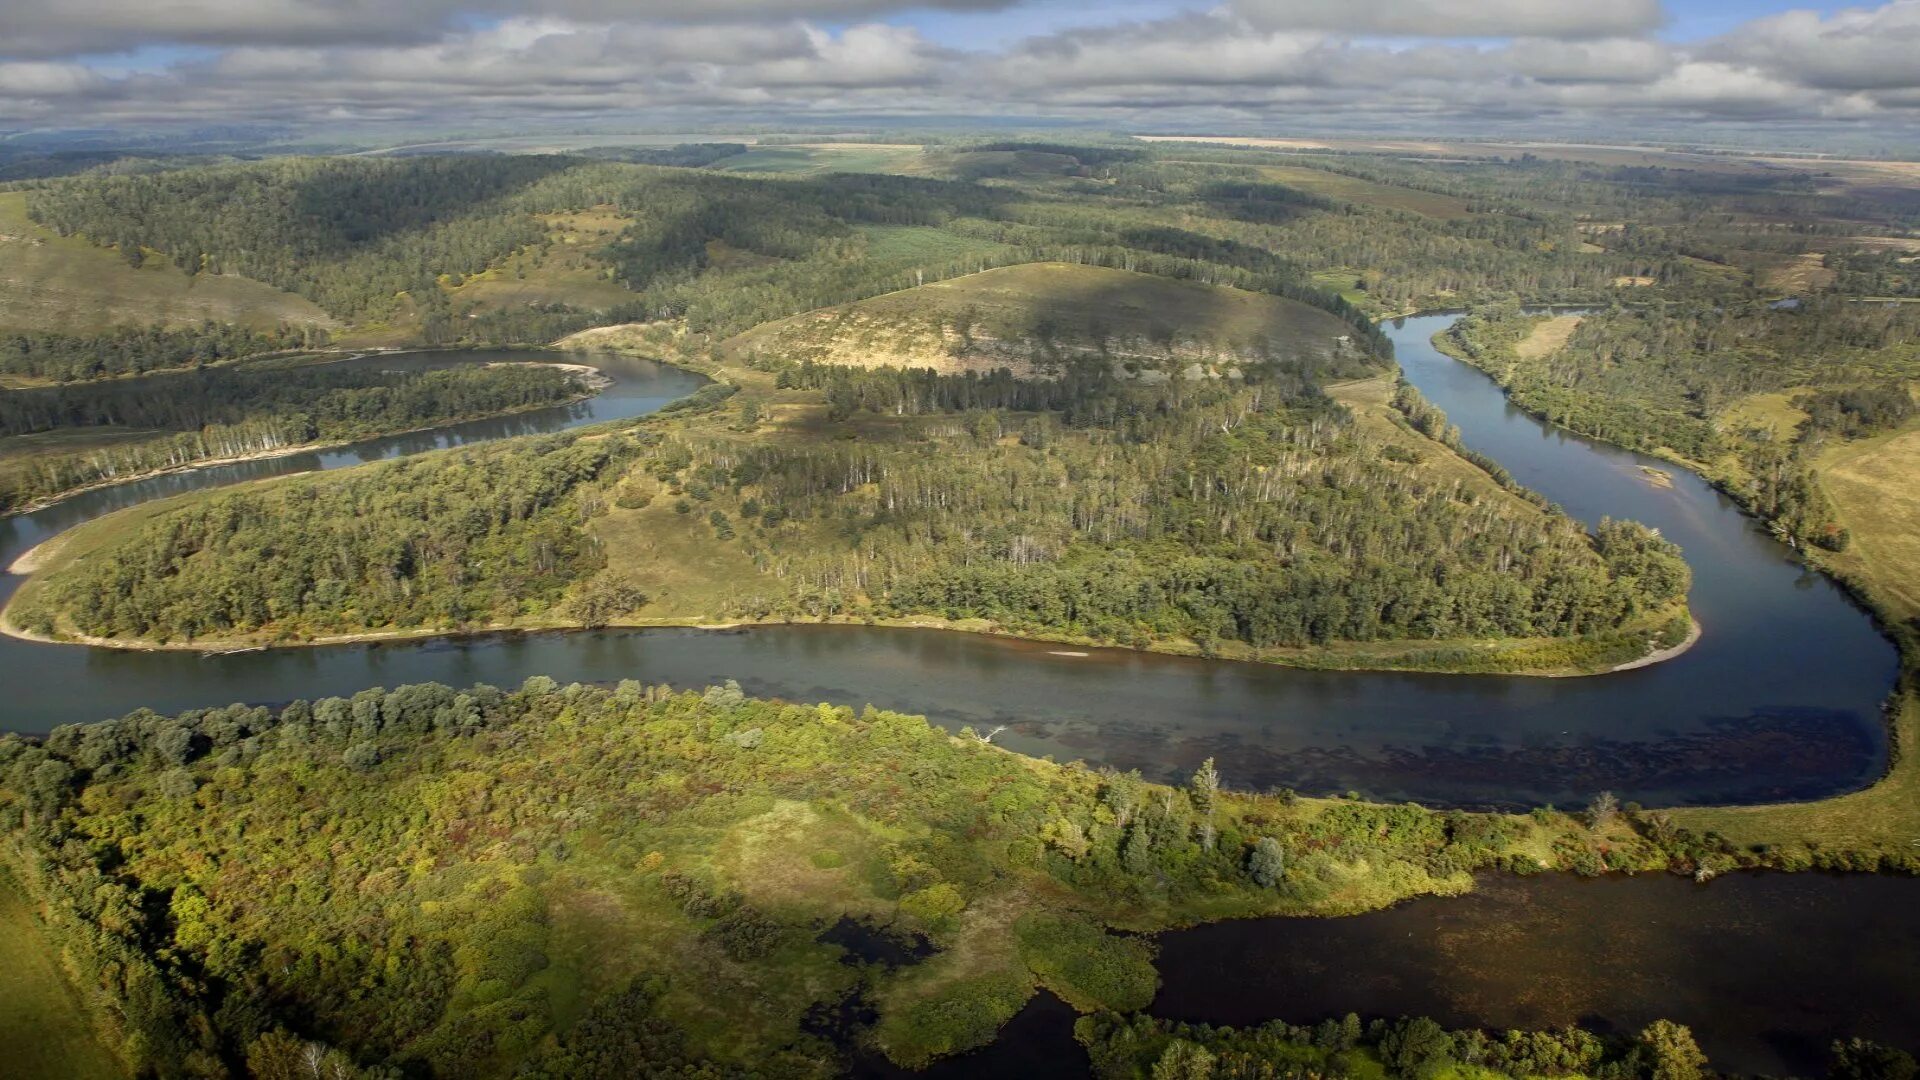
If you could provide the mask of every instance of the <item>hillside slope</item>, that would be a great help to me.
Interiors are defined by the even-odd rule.
[[[752,329],[721,344],[726,358],[762,357],[863,367],[921,367],[950,372],[1010,369],[1023,377],[1055,373],[1076,357],[1103,357],[1129,371],[1217,375],[1253,362],[1278,361],[1310,371],[1331,372],[1360,357],[1359,350],[1343,344],[1353,329],[1336,316],[1303,303],[1269,295],[1106,268],[1058,263],[1033,263],[996,269],[795,316]]]

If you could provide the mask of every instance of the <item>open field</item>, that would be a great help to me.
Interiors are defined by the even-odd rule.
[[[13,1080],[97,1080],[125,1074],[120,1064],[99,1041],[86,1015],[84,1004],[58,968],[58,956],[38,926],[33,911],[10,875],[0,870],[0,969],[4,990],[0,992],[0,1047],[5,1049],[0,1071]]]
[[[710,166],[713,170],[746,173],[776,173],[814,175],[831,172],[859,172],[917,174],[925,171],[925,155],[921,146],[914,144],[819,143],[757,146],[743,153],[724,159]]]
[[[1804,391],[1795,390],[1750,395],[1735,402],[1720,413],[1719,422],[1723,430],[1738,431],[1748,429],[1769,430],[1783,437],[1790,435],[1807,419],[1807,414],[1793,403]]]
[[[252,280],[233,276],[186,275],[162,259],[153,259],[140,269],[133,269],[116,251],[96,246],[81,237],[62,237],[33,223],[27,216],[25,192],[0,192],[0,327],[47,331],[83,332],[121,324],[192,325],[209,319],[266,329],[284,322],[334,327],[334,321],[310,301]]]
[[[787,358],[848,365],[928,367],[947,371],[1007,368],[1031,374],[1077,356],[1106,356],[1118,363],[1158,369],[1247,360],[1259,354],[1332,356],[1351,328],[1336,317],[1308,305],[1266,295],[1096,267],[1043,263],[1002,268],[800,315],[755,328],[720,345],[721,356],[734,359],[765,351]]]
[[[1837,446],[1824,453],[1819,468],[1820,483],[1853,537],[1847,551],[1827,557],[1837,570],[1868,584],[1889,615],[1899,620],[1920,617],[1920,430],[1910,427],[1903,431]]]
[[[1534,359],[1552,354],[1564,347],[1582,318],[1573,314],[1547,318],[1537,323],[1527,337],[1515,344],[1515,353],[1522,359]]]

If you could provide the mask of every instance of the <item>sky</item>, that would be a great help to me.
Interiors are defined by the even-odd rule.
[[[1249,132],[1350,128],[1411,134],[1518,128],[1605,132],[1698,131],[1704,143],[1718,127],[1911,131],[1920,128],[1920,0],[1851,7],[1750,0],[999,0],[0,0],[0,129],[260,123],[316,127],[332,124],[557,125],[609,119],[812,126],[852,115],[905,128],[941,116],[1138,130]]]

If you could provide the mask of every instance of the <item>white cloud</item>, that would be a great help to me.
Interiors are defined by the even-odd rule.
[[[188,25],[216,6],[234,15],[236,42],[158,71],[115,78],[76,62],[0,61],[0,121],[93,125],[151,121],[513,118],[679,109],[731,112],[752,120],[792,114],[1023,114],[1156,124],[1202,115],[1285,124],[1296,116],[1331,122],[1345,116],[1413,126],[1501,119],[1857,119],[1920,118],[1920,65],[1905,63],[1920,25],[1920,0],[1820,17],[1798,12],[1761,19],[1717,40],[1680,47],[1622,27],[1656,24],[1658,6],[1537,4],[1506,0],[1467,7],[1465,0],[1345,7],[1341,22],[1329,0],[1231,0],[1230,6],[1141,22],[1119,22],[1046,34],[991,51],[962,51],[880,18],[831,28],[801,17],[739,18],[769,12],[882,10],[884,0],[712,0],[694,20],[687,5],[654,0],[525,0],[518,14],[463,28],[422,30],[448,17],[444,0],[405,4],[405,17],[382,13],[371,0],[318,0],[279,35],[248,44],[247,18],[293,6],[292,0],[152,0],[145,22],[128,16],[117,28]],[[365,13],[393,39],[308,40],[346,11]],[[1485,38],[1429,41],[1441,15]],[[131,7],[130,0],[73,0],[88,10]],[[20,18],[7,6],[0,28]]]
[[[1363,0],[1231,0],[1232,9],[1254,25],[1268,29],[1317,30],[1354,34],[1456,38],[1529,36],[1533,37],[1582,38],[1632,35],[1657,29],[1666,19],[1659,0]]]

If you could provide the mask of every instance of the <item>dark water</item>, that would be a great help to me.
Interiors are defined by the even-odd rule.
[[[1737,874],[1703,885],[1669,875],[1583,880],[1567,875],[1486,878],[1468,897],[1418,900],[1384,911],[1343,919],[1271,919],[1208,925],[1161,936],[1162,989],[1150,1011],[1165,1018],[1239,1026],[1275,1019],[1304,1024],[1354,1011],[1365,1017],[1427,1014],[1447,1026],[1537,1029],[1577,1023],[1595,1030],[1629,1034],[1660,1017],[1688,1024],[1717,1069],[1743,1073],[1820,1075],[1830,1041],[1855,1035],[1920,1050],[1920,881],[1876,876]]]

